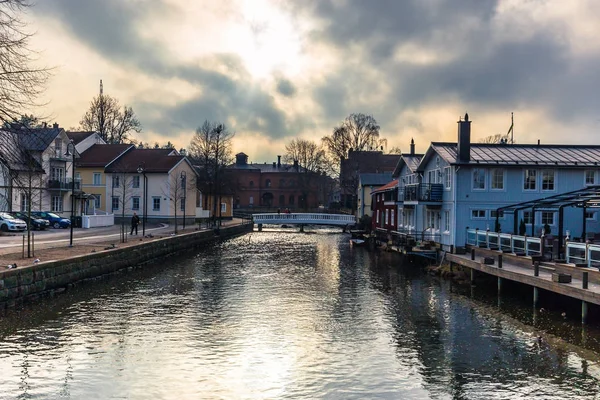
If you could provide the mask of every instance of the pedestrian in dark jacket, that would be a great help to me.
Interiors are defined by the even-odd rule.
[[[131,231],[130,236],[131,234],[132,236],[135,229],[135,234],[138,235],[138,226],[140,219],[136,213],[134,212],[132,217],[131,220]]]

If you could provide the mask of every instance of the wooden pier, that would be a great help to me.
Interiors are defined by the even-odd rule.
[[[538,289],[542,289],[583,301],[582,302],[582,322],[586,323],[587,315],[587,303],[600,305],[600,271],[596,268],[578,267],[573,264],[566,264],[547,261],[537,261],[528,256],[519,256],[488,249],[472,248],[464,255],[446,253],[445,258],[451,265],[459,265],[471,269],[471,280],[474,280],[476,271],[498,277],[498,289],[501,290],[502,280],[506,279],[528,285],[533,287],[533,300],[535,305],[538,299]],[[558,278],[566,278],[571,281],[567,283],[560,283]]]

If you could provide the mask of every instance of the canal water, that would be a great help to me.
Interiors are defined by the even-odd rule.
[[[218,244],[214,248],[76,289],[47,302],[9,313],[0,320],[0,399],[537,399],[600,399],[599,333],[593,326],[583,329],[577,322],[556,312],[535,310],[519,296],[507,296],[498,301],[495,291],[484,286],[466,290],[423,273],[416,265],[404,262],[398,254],[376,254],[348,246],[348,237],[334,230],[319,229],[307,234],[280,230],[256,232]]]

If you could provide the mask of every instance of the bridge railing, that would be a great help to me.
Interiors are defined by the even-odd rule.
[[[356,219],[354,215],[336,214],[306,213],[270,213],[268,214],[254,214],[253,219],[255,223],[269,224],[271,221],[275,224],[281,223],[281,221],[292,223],[302,223],[306,224],[315,223],[328,224],[326,223],[352,225],[356,223]]]

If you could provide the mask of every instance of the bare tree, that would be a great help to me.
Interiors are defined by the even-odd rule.
[[[185,174],[183,175],[172,175],[169,179],[166,187],[163,187],[162,191],[164,196],[169,198],[173,205],[175,222],[174,233],[178,232],[177,222],[178,223],[177,217],[178,213],[178,209],[185,208],[186,203],[189,198],[192,198],[195,193],[196,183],[194,177]],[[183,218],[185,218],[184,214]]]
[[[142,130],[141,125],[132,108],[127,106],[121,107],[117,99],[105,94],[101,93],[98,96],[94,97],[87,112],[84,115],[80,123],[82,130],[97,132],[108,144],[125,143],[132,140],[131,135],[134,133],[138,133]]]
[[[26,0],[0,0],[0,121],[7,123],[17,122],[24,111],[39,105],[38,101],[49,76],[49,68],[34,66],[37,61],[35,54],[28,46],[32,35],[25,31],[26,24],[20,19],[19,14],[31,4]]]
[[[229,131],[223,123],[205,121],[197,130],[190,143],[189,156],[196,163],[201,166],[201,177],[199,181],[201,189],[206,193],[213,196],[213,224],[217,221],[217,212],[221,210],[220,206],[217,210],[217,204],[221,204],[221,198],[223,191],[227,184],[224,172],[225,167],[233,162],[232,149],[232,140],[235,134]]]
[[[298,139],[293,139],[290,143],[285,146],[286,152],[284,156],[284,160],[289,163],[297,164],[297,172],[299,187],[302,193],[303,204],[305,209],[309,207],[308,200],[308,196],[312,188],[317,186],[321,177],[328,165],[325,150],[310,140]]]
[[[125,241],[126,224],[125,215],[126,205],[129,204],[134,196],[133,189],[133,176],[139,176],[139,174],[133,175],[129,171],[133,170],[129,166],[119,162],[115,167],[112,173],[112,183],[111,206],[111,210],[114,210],[114,206],[113,199],[118,199],[118,204],[121,208],[121,232],[122,236],[121,240]]]
[[[324,144],[328,150],[329,154],[337,161],[347,158],[350,150],[359,151],[367,151],[376,150],[387,142],[385,139],[381,139],[379,135],[380,127],[373,116],[360,113],[356,114],[352,113],[340,125],[334,128],[331,135],[321,138]]]
[[[400,147],[395,146],[391,148],[390,149],[387,153],[388,154],[394,154],[401,155],[402,153],[402,152]]]
[[[483,138],[479,140],[479,143],[489,144],[493,144],[508,143],[510,140],[510,130],[509,133],[505,134],[497,134],[488,136]]]

